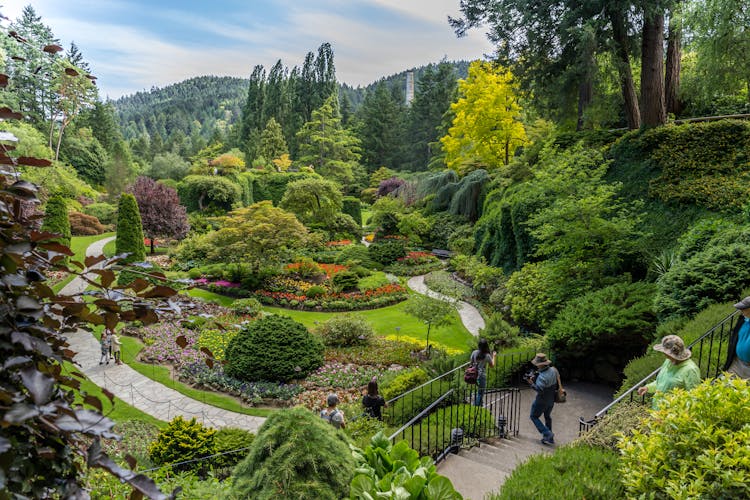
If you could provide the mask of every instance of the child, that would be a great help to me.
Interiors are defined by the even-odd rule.
[[[328,408],[321,411],[320,413],[320,417],[327,421],[337,429],[344,428],[346,425],[344,413],[336,407],[339,402],[338,396],[332,393],[328,395],[327,400]]]

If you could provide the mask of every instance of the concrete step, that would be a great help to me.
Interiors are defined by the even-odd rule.
[[[437,466],[438,473],[449,478],[457,491],[467,500],[483,500],[486,493],[498,490],[509,473],[465,457],[458,455],[451,455]]]

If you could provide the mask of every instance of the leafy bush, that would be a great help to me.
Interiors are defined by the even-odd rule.
[[[116,254],[121,254],[126,253],[130,254],[123,262],[140,262],[145,260],[146,253],[141,218],[136,199],[132,194],[125,193],[121,195],[118,207],[118,215],[116,245]]]
[[[302,378],[323,364],[323,346],[303,325],[286,316],[270,315],[243,327],[230,343],[226,353],[227,365],[226,370],[228,375],[241,379],[251,381],[263,380],[284,382],[297,378]]]
[[[398,259],[406,255],[406,249],[404,243],[397,241],[387,241],[387,242],[371,244],[368,248],[368,252],[371,259],[376,262],[382,265],[388,265],[394,263]]]
[[[620,403],[614,407],[588,431],[579,437],[576,442],[587,446],[603,448],[614,452],[618,452],[617,444],[623,437],[632,435],[633,430],[640,428],[646,409],[643,403],[633,402],[635,403]]]
[[[504,320],[502,313],[493,313],[488,319],[484,328],[479,331],[479,336],[487,340],[492,350],[500,350],[506,348],[513,347],[517,345],[521,335],[520,330],[517,326],[513,326]]]
[[[324,286],[317,285],[313,285],[305,292],[305,296],[309,298],[316,298],[325,295],[327,291]]]
[[[258,300],[254,298],[237,299],[232,303],[230,308],[233,312],[237,314],[253,316],[254,317],[260,314],[262,306]]]
[[[673,498],[679,495],[692,498],[750,498],[750,448],[747,444],[750,440],[750,384],[736,377],[705,381],[690,391],[674,390],[664,396],[658,409],[651,412],[651,418],[645,420],[643,431],[635,430],[632,436],[624,438],[619,445],[621,451],[620,472],[629,497]]]
[[[573,358],[588,357],[593,353],[617,353],[621,359],[626,360],[642,352],[654,337],[656,321],[652,306],[655,288],[653,284],[639,282],[635,283],[619,283],[600,290],[593,291],[570,301],[565,305],[547,330],[547,336],[551,349],[559,356]]]
[[[348,264],[346,265],[357,263],[367,268],[372,269],[379,268],[381,265],[372,258],[367,246],[359,245],[352,245],[344,248],[338,252],[335,258],[335,263],[338,264]]]
[[[91,216],[78,212],[70,212],[69,217],[71,234],[78,236],[85,236],[101,234],[105,232],[105,228],[96,217]]]
[[[348,496],[350,481],[354,474],[355,463],[350,451],[346,435],[306,409],[300,407],[289,410],[283,410],[272,414],[259,430],[248,455],[234,470],[234,481],[228,498],[253,498],[259,500],[275,500],[281,498],[313,498],[323,500],[337,500]]]
[[[351,480],[350,499],[367,498],[407,498],[415,500],[439,499],[446,500],[461,500],[461,495],[455,491],[449,479],[437,473],[433,460],[429,457],[420,457],[418,452],[410,448],[404,440],[393,445],[381,431],[373,437],[369,446],[362,450],[356,448],[352,451],[357,467],[357,475]]]
[[[323,272],[322,268],[310,258],[303,257],[296,262],[288,265],[285,267],[285,271],[303,278],[309,278],[321,275]]]
[[[686,260],[677,261],[657,282],[657,294],[655,300],[655,308],[661,319],[665,319],[694,314],[712,303],[725,301],[739,297],[739,292],[750,285],[750,276],[744,273],[738,273],[736,269],[743,269],[750,265],[750,227],[745,227],[732,231],[724,231],[712,239],[702,251],[696,252]]]
[[[372,418],[362,413],[362,407],[360,403],[356,404],[357,409],[356,418],[348,418],[345,432],[352,440],[354,445],[360,448],[364,448],[371,442],[371,438],[379,432],[386,432],[386,427],[383,421],[375,418]]]
[[[190,460],[196,458],[212,455],[215,451],[214,438],[217,430],[205,427],[193,418],[188,421],[177,415],[166,428],[160,431],[156,439],[149,447],[149,455],[154,464],[161,465]],[[191,470],[202,466],[200,461],[195,463],[180,465],[174,469],[178,470]]]
[[[59,234],[60,238],[53,240],[66,246],[70,246],[71,236],[71,226],[69,220],[67,205],[64,199],[58,196],[54,196],[48,200],[45,209],[45,214],[41,229],[44,231]]]
[[[607,500],[626,497],[617,470],[618,456],[611,451],[585,446],[567,446],[557,449],[553,455],[535,455],[515,469],[506,480],[499,493],[489,496],[489,500],[529,500],[550,496],[550,487],[557,486],[554,498],[576,500],[583,498],[593,500]]]
[[[404,393],[409,390],[422,384],[429,380],[428,374],[420,368],[413,368],[415,369],[405,370],[399,373],[390,381],[386,383],[383,381],[380,388],[381,395],[387,400],[391,399]]]
[[[360,226],[362,225],[361,204],[360,200],[357,198],[348,196],[342,198],[342,212],[351,216],[354,221]]]
[[[556,309],[563,301],[555,293],[559,288],[556,279],[555,269],[548,261],[525,264],[521,270],[512,274],[507,281],[507,294],[505,298],[506,303],[510,308],[510,315],[515,322],[526,326],[533,330],[546,326],[552,321],[550,311]]]
[[[333,276],[332,281],[334,287],[340,291],[350,291],[356,289],[359,279],[355,272],[348,271],[343,271],[338,273]]]
[[[214,437],[214,441],[215,453],[221,453],[248,447],[250,447],[255,438],[254,434],[243,429],[237,428],[226,427],[219,430]],[[212,460],[212,464],[216,467],[233,467],[243,460],[249,452],[249,450],[245,450],[239,452],[223,455]]]
[[[317,331],[327,346],[342,347],[352,346],[360,344],[367,344],[370,338],[375,334],[372,325],[365,319],[361,316],[353,314],[342,314],[334,316],[321,324]]]
[[[387,285],[391,282],[383,272],[377,272],[373,274],[362,278],[358,280],[357,288],[363,291],[374,290],[383,286]]]
[[[114,205],[107,203],[92,203],[82,208],[83,213],[97,218],[101,224],[109,225],[116,223],[117,215],[117,209]]]

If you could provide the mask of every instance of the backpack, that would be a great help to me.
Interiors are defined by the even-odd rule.
[[[338,429],[340,428],[343,420],[340,415],[341,411],[338,409],[334,409],[331,413],[327,413],[325,410],[321,411],[320,416],[330,424]]]
[[[478,376],[478,368],[476,364],[472,361],[469,365],[465,370],[464,377],[464,381],[468,384],[472,385],[477,384]]]

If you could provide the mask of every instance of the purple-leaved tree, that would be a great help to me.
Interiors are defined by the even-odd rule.
[[[150,239],[150,252],[154,254],[154,239],[159,238],[168,238],[181,239],[185,237],[190,230],[185,207],[181,205],[176,190],[148,177],[138,177],[130,190],[137,200],[140,211],[144,233],[146,237]]]

